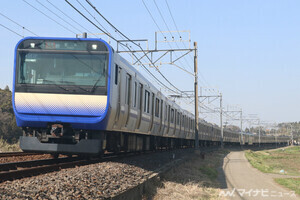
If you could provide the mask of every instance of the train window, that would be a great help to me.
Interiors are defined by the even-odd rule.
[[[132,106],[136,107],[137,105],[137,82],[135,82],[134,87],[134,105]]]
[[[188,118],[189,117],[185,116],[185,127],[188,128],[188,123],[187,125],[188,119]]]
[[[142,110],[142,104],[143,90],[143,85],[141,84],[139,84],[139,98],[140,98],[138,103],[139,103],[138,107],[139,105],[139,110]]]
[[[169,104],[168,109],[168,122],[170,122],[170,116],[171,118],[170,114],[170,111],[171,109]]]
[[[171,123],[174,123],[174,109],[171,109]]]
[[[146,90],[145,91],[144,106],[144,112],[149,113],[149,107],[150,99],[149,101],[150,97],[150,92]]]
[[[131,83],[131,77],[128,73],[126,76],[126,81],[125,96],[125,104],[129,105],[130,104],[131,88],[130,89]]]
[[[168,106],[166,104],[165,107],[165,121],[169,120],[167,119],[167,115],[168,109],[167,110]]]
[[[177,120],[177,125],[179,125],[180,121],[180,114],[181,113],[177,112],[177,116],[176,120],[177,118],[176,122]]]
[[[160,118],[162,121],[163,109],[163,100],[161,100],[161,105],[160,109],[161,108],[160,114]]]
[[[160,101],[157,97],[156,99],[155,102],[155,116],[158,117],[159,117],[159,107]]]
[[[117,86],[118,82],[118,77],[119,71],[119,67],[116,63],[115,68],[115,83]]]
[[[151,103],[152,101],[151,111],[151,115],[155,114],[154,113],[154,101],[155,95],[156,94],[152,93],[152,99]]]

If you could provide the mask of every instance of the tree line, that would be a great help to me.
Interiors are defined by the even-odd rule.
[[[7,85],[4,89],[0,89],[0,139],[2,139],[8,142],[9,143],[16,143],[21,135],[22,135],[22,130],[21,128],[17,126],[15,116],[13,111],[12,102],[12,93]]]

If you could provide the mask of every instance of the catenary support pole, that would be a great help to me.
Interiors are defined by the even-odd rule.
[[[221,135],[221,148],[225,147],[224,146],[223,140],[224,140],[223,125],[223,117],[222,119],[223,114],[222,101],[222,93],[220,93],[220,121]]]
[[[198,150],[199,148],[198,132],[199,128],[198,110],[198,74],[197,57],[197,42],[194,42],[194,65],[195,81],[194,85],[195,101],[195,149]]]

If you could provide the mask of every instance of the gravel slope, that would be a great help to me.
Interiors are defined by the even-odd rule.
[[[176,158],[189,154],[190,150],[178,150],[174,152],[160,152],[120,159],[119,161],[99,163],[95,164],[68,169],[64,169],[58,172],[54,172],[38,176],[12,181],[8,181],[0,184],[0,193],[2,199],[102,199],[117,194],[142,182],[155,170]]]

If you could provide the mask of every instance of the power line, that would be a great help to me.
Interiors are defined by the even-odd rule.
[[[65,29],[73,33],[73,34],[77,34],[71,30],[54,19],[44,13],[34,6],[26,1],[27,0],[23,0],[23,1],[34,9],[39,12],[45,16],[59,25]]]
[[[171,31],[170,30],[170,29],[163,16],[162,13],[155,0],[153,0],[154,3],[164,23],[167,28],[167,29],[169,32],[172,38],[173,41],[174,39],[174,37]],[[184,58],[187,64],[191,71],[193,71],[192,67],[191,67],[185,57]],[[179,49],[179,47],[177,43],[177,41],[175,41],[175,43],[178,49]],[[180,64],[185,68],[181,61],[179,59]],[[177,32],[179,35],[179,32],[177,28]],[[175,52],[173,53],[177,56]],[[186,49],[186,46],[185,47]]]
[[[167,1],[168,0],[165,0],[167,7],[173,22],[179,36],[180,37],[182,36],[179,34],[179,30],[174,18],[169,5]],[[198,72],[201,77],[206,84],[210,87],[210,85],[206,80],[203,75],[199,72]],[[187,48],[184,42],[183,44],[185,48]],[[192,55],[189,55],[191,59],[192,59],[191,56]],[[187,59],[185,58],[184,58],[185,60]],[[188,65],[189,67],[189,64]]]
[[[143,3],[148,13],[157,27],[160,32],[163,36],[165,38],[166,38],[165,34],[164,34],[156,21],[153,16],[151,12],[145,3],[144,0],[142,0]],[[160,15],[162,18],[164,22],[167,27],[167,28],[170,33],[173,39],[175,37],[172,35],[170,30],[165,20],[164,21],[164,17],[163,17],[161,12],[155,1],[154,2],[155,4],[160,14]],[[185,70],[187,70],[182,63],[180,59],[179,61],[181,65],[182,65]],[[179,50],[179,47],[176,41],[175,43],[176,45]],[[172,48],[170,44],[168,42],[169,47]],[[190,67],[191,71],[193,71],[190,66],[189,65],[188,63],[189,68]],[[175,56],[177,56],[175,52],[174,51]],[[185,60],[187,59],[184,56]]]
[[[118,32],[122,35],[129,41],[136,45],[137,46],[141,49],[145,56],[155,68],[162,77],[174,88],[178,91],[182,93],[182,91],[180,90],[175,86],[161,73],[159,69],[156,68],[154,64],[149,57],[144,51],[140,45],[135,43],[135,42],[130,39],[124,34],[119,30],[111,23],[110,22],[110,21],[105,18],[97,9],[89,0],[86,0],[86,1],[100,16],[112,27]]]
[[[36,0],[39,4],[50,12],[63,21],[78,31],[81,32],[80,30],[75,27],[67,21],[58,15],[43,4],[38,0]]]
[[[24,37],[20,34],[7,27],[2,24],[0,24],[0,26],[1,26],[15,34],[23,38]]]
[[[106,32],[103,31],[104,34],[105,32],[106,36],[109,32],[110,31],[106,31],[108,30],[97,20],[95,16],[93,16],[85,6],[81,3],[80,2],[79,0],[76,0],[85,11],[88,12],[89,15],[94,18],[94,19]]]
[[[26,30],[36,36],[39,36],[28,29],[16,22],[10,18],[5,15],[1,13],[0,14],[1,15],[10,21],[14,23],[25,30]]]
[[[75,23],[82,28],[86,30],[87,30],[87,29],[77,22],[64,12],[52,3],[48,0],[46,0],[46,1],[59,11],[65,16]]]
[[[114,41],[118,41],[117,39],[107,33],[93,22],[87,17],[82,13],[67,0],[65,0],[69,5],[83,17],[92,24],[98,29],[104,33],[109,37],[113,39]],[[141,63],[144,68],[146,69],[149,74],[165,87],[171,91],[176,93],[177,92],[173,90],[168,87],[164,84],[156,77],[150,72],[148,68],[147,68]],[[130,50],[127,46],[121,43],[124,46]],[[136,60],[138,58],[133,54],[135,56]]]
[[[164,1],[166,2],[169,12],[174,24],[177,31],[179,30],[173,16],[168,3],[167,0]],[[178,33],[180,32],[177,32],[180,37],[182,36]]]

